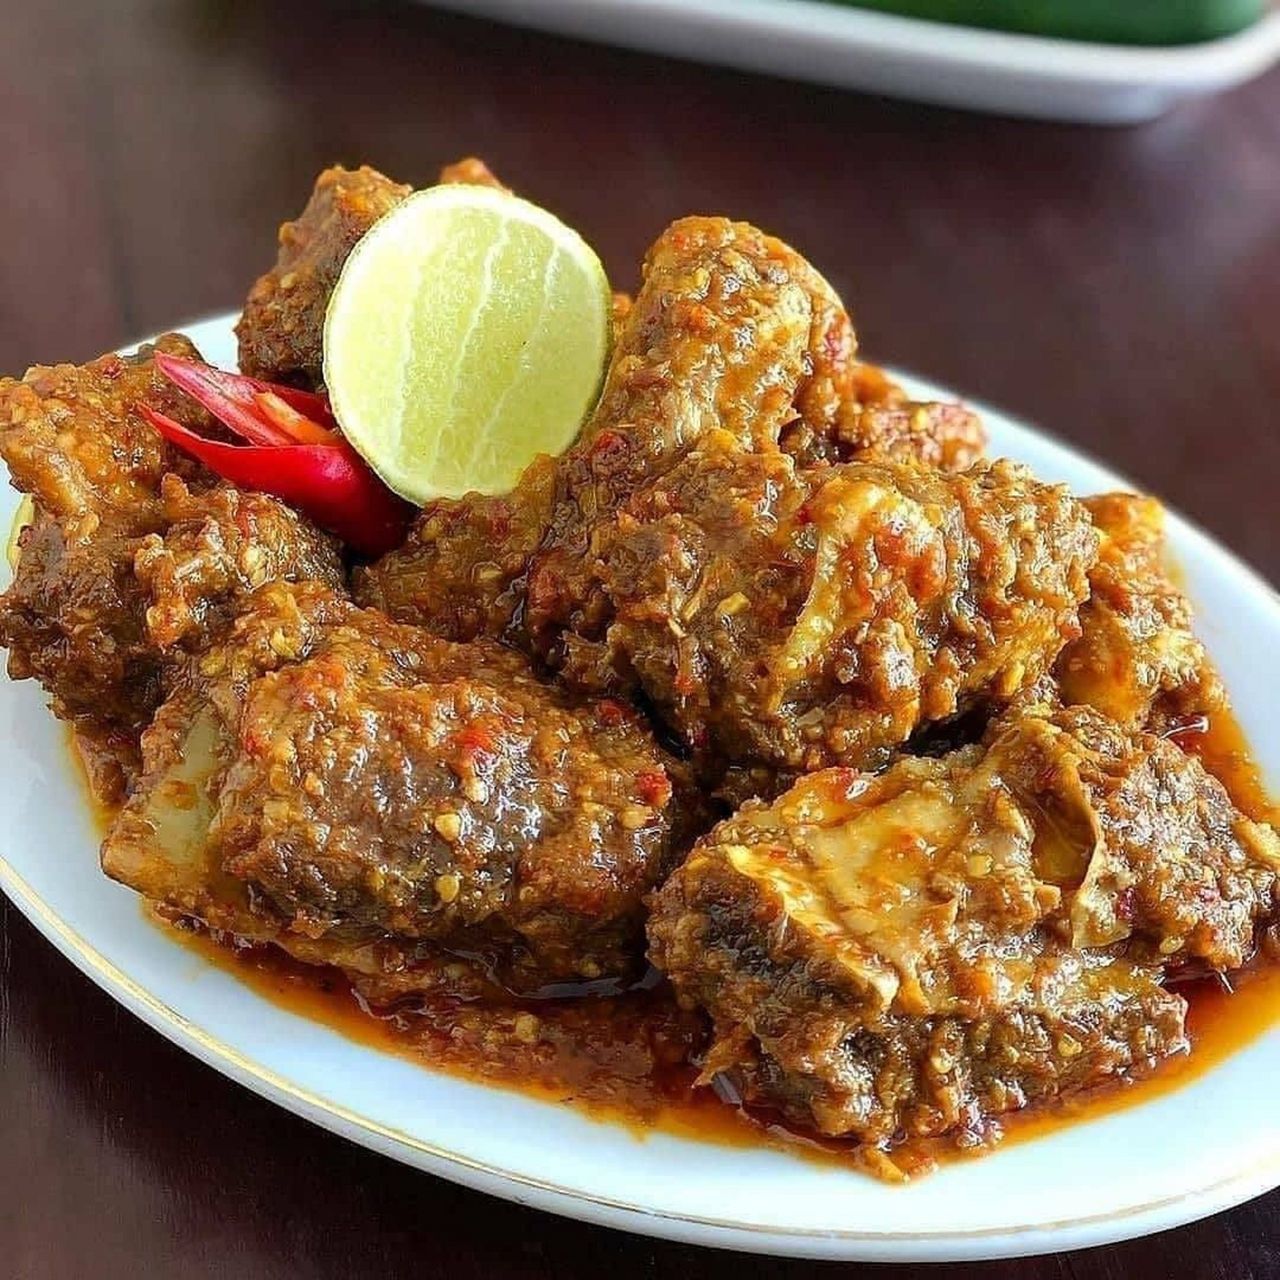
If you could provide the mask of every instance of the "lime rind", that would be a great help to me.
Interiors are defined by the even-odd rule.
[[[611,294],[603,266],[579,235],[546,211],[506,192],[451,184],[415,194],[378,222],[357,245],[345,265],[330,302],[325,329],[325,377],[334,412],[347,438],[392,489],[418,504],[440,497],[507,492],[534,457],[567,449],[598,399],[609,354]]]

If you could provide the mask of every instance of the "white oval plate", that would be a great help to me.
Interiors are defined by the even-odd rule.
[[[64,730],[48,715],[36,684],[0,681],[0,821],[5,829],[0,885],[38,929],[89,977],[161,1034],[233,1079],[299,1115],[393,1158],[485,1192],[585,1220],[677,1240],[769,1253],[861,1260],[955,1260],[1065,1250],[1157,1231],[1223,1209],[1280,1184],[1280,1109],[1271,1104],[1280,1070],[1280,1028],[1186,1087],[1136,1106],[942,1171],[902,1188],[774,1151],[722,1147],[658,1133],[644,1139],[566,1108],[443,1075],[356,1044],[335,1031],[280,1009],[147,924],[135,895],[99,874],[94,826],[68,758]],[[1200,612],[1204,636],[1235,695],[1240,717],[1271,780],[1280,777],[1280,717],[1276,717],[1270,677],[1280,645],[1280,602],[1263,582],[1204,535],[1175,516],[1169,524],[1172,546]],[[1088,493],[1125,485],[1116,475],[1024,426],[987,411],[994,451],[1023,459],[1041,475]],[[209,360],[229,367],[235,360],[230,316],[188,329]],[[0,530],[7,529],[16,500],[6,488],[0,503]]]

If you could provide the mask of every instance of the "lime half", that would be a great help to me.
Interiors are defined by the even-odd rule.
[[[611,296],[603,266],[582,238],[548,212],[504,191],[468,185],[441,185],[413,195],[384,217],[359,241],[344,266],[328,307],[324,337],[325,380],[335,416],[348,440],[392,490],[419,504],[437,497],[506,493],[537,454],[561,452],[573,441],[598,398],[609,351]]]

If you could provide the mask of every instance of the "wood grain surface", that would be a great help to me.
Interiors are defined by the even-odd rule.
[[[1189,513],[1274,580],[1280,575],[1275,496],[1280,450],[1280,74],[1137,130],[1111,131],[1012,122],[894,103],[561,41],[409,6],[294,0],[46,0],[4,4],[0,124],[0,370],[19,373],[29,362],[85,358],[159,328],[236,304],[271,255],[275,224],[298,209],[316,169],[333,160],[367,161],[408,182],[426,182],[440,163],[470,151],[485,156],[506,181],[559,213],[598,246],[619,286],[633,285],[640,254],[671,217],[717,211],[759,222],[808,254],[850,302],[868,352],[1005,407],[1085,447]],[[4,903],[0,932],[0,1275],[24,1277],[260,1277],[727,1278],[797,1277],[836,1269],[695,1250],[568,1223],[469,1193],[354,1148],[260,1101],[174,1049],[93,988]],[[954,1267],[956,1277],[1089,1280],[1259,1280],[1280,1275],[1280,1194],[1152,1240],[1054,1258]],[[933,1268],[848,1267],[862,1277],[932,1275]]]

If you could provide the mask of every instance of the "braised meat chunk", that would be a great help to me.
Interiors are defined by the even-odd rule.
[[[973,416],[953,407],[910,405],[899,388],[855,359],[856,342],[847,315],[829,286],[797,252],[750,226],[720,218],[684,218],[667,229],[646,255],[641,289],[623,317],[600,404],[573,447],[561,458],[538,460],[511,495],[432,502],[425,508],[406,544],[358,577],[356,588],[360,601],[458,640],[479,634],[506,635],[555,666],[564,637],[600,625],[608,607],[583,559],[594,538],[639,487],[657,482],[710,432],[722,432],[737,452],[775,455],[785,450],[801,465],[872,455],[959,469],[975,460],[982,447],[982,431]]]
[[[180,641],[193,648],[220,627],[240,596],[273,578],[314,578],[338,585],[344,577],[337,544],[273,497],[232,491],[168,445],[136,410],[145,404],[205,433],[214,430],[204,414],[160,377],[151,359],[154,349],[189,357],[196,353],[186,338],[170,334],[131,357],[105,356],[82,367],[35,368],[21,381],[0,382],[0,450],[15,485],[34,497],[34,519],[22,535],[14,583],[0,600],[0,640],[9,650],[8,670],[13,678],[37,678],[51,696],[53,710],[116,752],[125,777],[103,778],[110,791],[123,784],[135,764],[137,739],[162,696],[163,648]]]
[[[654,744],[637,713],[614,702],[579,703],[535,681],[520,656],[489,643],[459,646],[355,608],[326,588],[276,585],[259,592],[239,618],[228,641],[193,660],[144,739],[145,778],[104,845],[104,869],[154,900],[245,936],[268,939],[307,958],[344,965],[361,981],[413,989],[416,968],[442,947],[481,959],[512,986],[625,974],[642,953],[642,898],[670,866],[680,825],[671,765]]]
[[[336,165],[320,173],[303,213],[279,229],[277,263],[253,284],[236,330],[239,341],[239,364],[242,372],[271,381],[315,389],[323,383],[323,326],[329,299],[345,261],[360,238],[382,217],[410,194],[412,187],[395,182],[367,165],[351,170]],[[467,158],[443,168],[439,181],[498,187],[502,185],[481,160]]]
[[[160,479],[170,471],[192,476],[199,466],[169,446],[136,410],[144,403],[202,434],[212,433],[212,419],[160,376],[151,357],[157,351],[180,357],[199,358],[195,347],[181,334],[167,334],[128,357],[109,353],[85,365],[33,366],[22,379],[0,379],[0,449],[14,488],[33,496],[42,511],[55,518],[118,517],[129,519],[136,530],[155,524]]]
[[[54,715],[117,741],[127,770],[133,761],[130,749],[159,699],[161,663],[145,632],[145,609],[131,565],[139,542],[127,529],[89,513],[81,520],[54,519],[37,507],[33,521],[21,534],[19,562],[10,587],[0,599],[0,641],[8,650],[7,670],[11,679],[35,679],[47,691]],[[108,793],[123,780],[108,783]]]
[[[603,625],[566,640],[566,677],[589,684],[600,669],[634,677],[635,683],[689,747],[716,760],[796,771],[832,764],[879,765],[922,724],[950,717],[975,702],[1000,704],[1043,675],[1075,629],[1097,540],[1084,511],[1063,489],[1039,484],[1015,463],[983,464],[953,475],[904,464],[864,462],[798,472],[784,455],[743,455],[724,449],[718,435],[690,453],[663,481],[639,490],[612,524],[599,530],[586,564],[608,605]]]
[[[808,368],[811,339],[827,302],[816,295],[826,287],[794,251],[753,228],[718,218],[686,218],[667,229],[646,255],[642,286],[622,325],[598,407],[575,444],[560,460],[534,463],[512,495],[429,503],[406,543],[357,580],[357,597],[398,617],[461,639],[482,630],[497,635],[519,628],[525,646],[545,649],[566,615],[593,611],[592,585],[580,579],[582,557],[596,522],[609,517],[636,485],[671,468],[688,446],[714,427],[729,432],[740,450],[775,446],[782,425],[796,414],[794,398]]]
[[[344,575],[336,543],[288,508],[266,496],[220,487],[193,494],[173,475],[170,493],[183,495],[172,527],[135,537],[127,523],[100,519],[91,513],[80,519],[53,519],[37,507],[33,522],[20,535],[20,556],[12,584],[0,599],[0,642],[9,649],[8,672],[12,679],[35,679],[47,690],[54,715],[73,723],[91,754],[92,790],[104,804],[116,801],[137,774],[139,737],[163,696],[171,648],[199,649],[223,629],[246,593],[270,579],[317,579],[339,586]]]
[[[163,479],[160,491],[165,530],[145,536],[134,555],[133,568],[145,605],[147,639],[161,652],[179,645],[197,652],[219,635],[245,595],[274,581],[317,582],[340,588],[345,577],[337,543],[288,506],[270,496],[223,485],[195,492],[175,474]]]
[[[430,503],[404,546],[356,578],[360,601],[459,640],[486,633],[511,639],[576,687],[595,692],[643,692],[687,744],[727,765],[806,768],[836,761],[861,763],[905,739],[921,720],[953,714],[965,698],[1012,693],[1045,670],[1074,628],[1093,537],[1083,513],[1062,495],[995,469],[947,482],[930,475],[974,461],[982,431],[964,411],[914,406],[882,375],[856,363],[849,319],[825,281],[794,251],[751,227],[714,218],[689,218],[669,227],[646,258],[644,282],[623,327],[597,412],[564,458],[534,463],[513,495]],[[876,508],[884,533],[899,517],[911,520],[918,573],[904,586],[880,574],[883,589],[906,600],[917,586],[927,594],[904,614],[869,599],[838,598],[836,556],[856,560],[835,492],[868,493],[932,485],[929,495],[896,495]],[[880,467],[836,480],[827,463],[842,456]],[[876,549],[868,544],[863,571],[874,576]],[[977,503],[965,530],[966,494]],[[824,538],[821,512],[835,522]]]
[[[147,403],[197,429],[208,429],[208,421],[158,375],[150,358],[155,349],[190,356],[195,348],[179,335],[168,335],[129,358],[110,354],[83,366],[33,367],[22,380],[0,380],[0,450],[14,486],[35,499],[35,518],[23,535],[14,582],[0,603],[0,640],[9,650],[9,674],[14,678],[37,678],[51,694],[55,713],[67,719],[85,719],[136,736],[155,704],[159,669],[145,631],[144,608],[131,566],[140,539],[165,525],[159,497],[161,478],[169,472],[195,472],[136,412],[136,404]]]
[[[871,456],[892,461],[914,461],[931,468],[953,471],[964,470],[982,457],[987,435],[978,415],[958,404],[915,401],[881,369],[846,357],[841,376],[833,377],[823,389],[828,404],[817,412],[811,402],[808,413],[791,422],[783,431],[780,445],[802,465],[843,462]],[[812,402],[819,384],[811,383],[808,399]]]
[[[329,298],[345,260],[361,236],[384,214],[411,193],[411,187],[393,182],[367,165],[351,171],[336,165],[320,174],[308,203],[298,218],[279,228],[279,254],[274,267],[257,280],[249,293],[237,330],[241,371],[270,381],[314,388],[323,384],[323,325]]]
[[[1163,559],[1163,510],[1157,499],[1115,492],[1083,500],[1102,538],[1099,558],[1090,572],[1090,596],[1081,611],[1081,636],[1064,651],[1055,672],[1065,700],[1092,706],[1124,724],[1164,730],[1223,708],[1226,695],[1192,629],[1191,605],[1170,580]]]
[[[1218,781],[1166,740],[1124,729],[1089,709],[1022,708],[994,724],[986,742],[940,759],[904,758],[881,776],[835,769],[809,775],[773,805],[750,804],[701,842],[657,896],[649,927],[652,957],[687,1001],[710,1012],[717,1034],[704,1073],[726,1072],[748,1100],[777,1106],[798,1123],[885,1146],[908,1137],[947,1135],[981,1142],[997,1115],[1113,1077],[1135,1075],[1186,1047],[1183,998],[1161,986],[1165,972],[1194,963],[1223,971],[1244,963],[1258,928],[1276,912],[1280,843],[1275,832],[1238,814]]]
[[[1078,786],[1092,807],[1096,829],[1082,877],[1070,905],[1071,945],[1085,948],[1122,944],[1126,954],[1148,963],[1177,967],[1192,964],[1221,972],[1241,967],[1253,953],[1257,927],[1270,921],[1276,908],[1280,842],[1272,826],[1248,819],[1235,808],[1221,783],[1173,743],[1149,733],[1129,731],[1088,708],[1068,708],[1055,715],[1048,733],[1035,721],[1043,764],[1028,756],[1037,777],[1052,764],[1068,794]],[[1042,837],[1042,848],[1059,868],[1070,865],[1067,852],[1075,846],[1065,832],[1084,833],[1080,820],[1086,808],[1077,798],[1075,815],[1057,823],[1051,841]],[[1065,878],[1073,886],[1074,871]]]

